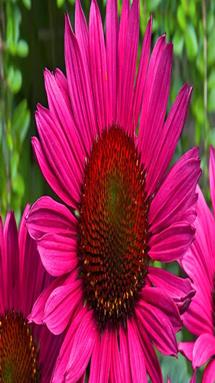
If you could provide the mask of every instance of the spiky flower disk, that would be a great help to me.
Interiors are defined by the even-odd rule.
[[[203,374],[203,383],[213,383],[215,380],[215,299],[215,207],[215,150],[211,146],[210,155],[209,175],[210,185],[210,192],[212,204],[212,213],[209,208],[199,187],[198,192],[199,196],[197,206],[196,233],[195,240],[189,250],[183,258],[182,265],[192,281],[193,288],[197,291],[188,310],[183,316],[184,323],[188,330],[198,338],[193,342],[184,342],[180,344],[180,349],[192,363],[194,369],[203,365],[208,362]]]
[[[52,279],[45,271],[40,261],[34,241],[28,235],[24,219],[22,219],[18,232],[13,213],[8,213],[4,226],[0,218],[0,269],[1,273],[0,284],[0,382],[5,383],[11,382],[24,383],[46,383],[50,380],[55,361],[62,342],[62,337],[55,337],[48,331],[46,327],[28,323],[27,317],[35,300],[44,288],[49,284]],[[24,213],[24,217],[29,211],[29,206],[27,206]]]
[[[36,240],[41,259],[48,272],[56,278],[35,304],[31,314],[31,320],[46,324],[53,333],[59,334],[66,329],[67,334],[58,357],[52,382],[75,382],[89,370],[89,382],[147,382],[147,372],[153,383],[162,382],[160,367],[154,349],[155,345],[162,353],[174,355],[178,352],[175,334],[181,325],[179,312],[186,308],[193,293],[189,280],[180,278],[153,266],[153,261],[169,262],[180,259],[193,240],[194,230],[192,225],[195,218],[196,186],[200,174],[198,152],[195,148],[187,152],[168,172],[168,167],[173,155],[184,124],[192,89],[187,85],[183,86],[165,121],[170,82],[172,61],[172,44],[166,44],[165,37],[161,35],[150,55],[151,33],[151,18],[147,26],[141,52],[139,68],[136,73],[139,33],[139,0],[134,0],[131,6],[128,0],[123,1],[121,18],[118,20],[117,0],[108,0],[106,14],[106,33],[104,37],[100,12],[95,0],[91,4],[88,26],[79,0],[76,0],[75,34],[72,29],[67,15],[65,23],[65,48],[66,78],[58,68],[53,74],[45,70],[45,83],[49,108],[38,106],[36,117],[39,139],[34,137],[32,142],[39,164],[44,176],[61,200],[62,204],[44,196],[34,204],[27,218],[29,233]]]

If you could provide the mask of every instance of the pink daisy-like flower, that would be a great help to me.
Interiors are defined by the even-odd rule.
[[[34,324],[28,324],[27,317],[31,310],[35,300],[42,291],[52,279],[45,271],[40,261],[35,244],[28,234],[26,228],[25,221],[23,218],[18,232],[13,212],[7,214],[5,225],[0,219],[0,382],[34,383],[39,382],[46,383],[50,381],[52,372],[62,341],[61,337],[57,337],[50,333],[45,326],[38,326]],[[25,216],[30,208],[26,207],[24,214]]]
[[[215,383],[215,302],[215,215],[215,150],[211,147],[210,156],[209,176],[210,178],[210,191],[213,209],[213,214],[207,205],[200,189],[198,189],[199,196],[197,206],[196,233],[195,240],[190,249],[183,258],[182,264],[185,270],[192,280],[193,288],[197,291],[188,310],[183,316],[184,323],[188,330],[198,338],[193,342],[185,342],[180,344],[180,349],[192,362],[194,369],[203,365],[208,362],[203,375],[203,383]]]
[[[55,73],[44,71],[49,110],[39,105],[36,116],[39,139],[33,137],[33,146],[41,169],[46,179],[64,204],[59,203],[48,197],[43,197],[34,204],[27,218],[29,233],[36,240],[43,265],[50,274],[56,278],[35,302],[30,318],[37,323],[45,323],[54,334],[59,334],[66,329],[66,336],[57,360],[52,382],[75,382],[89,372],[89,382],[147,382],[147,371],[153,383],[163,382],[154,345],[164,354],[177,355],[177,344],[175,334],[181,326],[179,310],[184,311],[193,293],[189,280],[177,277],[168,272],[153,266],[153,261],[169,262],[179,259],[193,240],[194,230],[192,225],[195,218],[196,186],[200,173],[198,151],[196,147],[188,152],[168,171],[168,167],[184,124],[192,89],[187,85],[183,86],[166,120],[165,118],[170,84],[172,61],[172,44],[166,44],[165,36],[161,36],[150,55],[151,31],[151,19],[148,23],[142,47],[138,71],[136,73],[139,35],[139,0],[133,0],[131,7],[129,0],[123,0],[121,17],[118,21],[117,0],[107,0],[105,38],[97,2],[92,0],[88,26],[79,1],[76,1],[75,34],[67,16],[65,27],[65,44],[66,78],[58,68]]]

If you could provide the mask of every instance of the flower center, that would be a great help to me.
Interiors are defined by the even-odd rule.
[[[88,304],[93,309],[100,328],[104,328],[107,324],[116,325],[120,323],[126,324],[127,317],[133,313],[134,305],[138,297],[138,292],[144,284],[144,280],[147,272],[149,259],[147,252],[148,234],[148,202],[145,190],[145,172],[140,162],[140,158],[133,140],[119,128],[113,127],[104,132],[98,140],[94,142],[90,156],[86,166],[80,206],[80,238],[79,242],[80,274],[83,280],[84,294]]]
[[[27,322],[21,314],[13,311],[9,311],[4,315],[0,315],[0,382],[5,383],[33,383],[38,382],[38,352],[34,343],[31,329]]]

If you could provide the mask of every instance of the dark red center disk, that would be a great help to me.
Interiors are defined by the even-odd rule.
[[[27,322],[21,314],[13,311],[9,311],[4,315],[0,315],[0,382],[5,383],[34,383],[38,382],[38,352],[34,343],[31,329]]]
[[[113,127],[104,132],[98,140],[94,142],[90,156],[86,166],[80,206],[80,239],[79,243],[80,273],[84,283],[84,295],[90,307],[94,309],[95,315],[100,327],[104,328],[107,324],[116,325],[120,323],[126,323],[126,318],[133,313],[134,305],[139,291],[144,284],[144,278],[147,272],[149,258],[147,254],[148,232],[148,203],[145,190],[145,172],[140,162],[140,158],[133,140],[119,128]]]

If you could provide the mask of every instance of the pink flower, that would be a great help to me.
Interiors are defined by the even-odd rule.
[[[54,336],[47,330],[46,326],[38,326],[34,324],[28,324],[27,316],[32,308],[33,303],[44,288],[52,279],[45,271],[38,256],[35,243],[29,236],[26,229],[25,221],[22,219],[18,232],[13,212],[9,214],[8,212],[4,226],[0,218],[0,269],[1,273],[0,284],[0,382],[37,382],[46,383],[50,380],[52,372],[63,338]],[[26,215],[29,209],[27,205],[24,215]]]
[[[192,280],[193,288],[197,291],[188,310],[183,316],[184,323],[188,330],[198,338],[193,342],[185,342],[180,344],[180,350],[184,353],[186,357],[192,361],[193,368],[197,368],[208,362],[206,369],[205,367],[202,383],[213,383],[215,380],[215,331],[215,240],[215,220],[214,216],[215,208],[215,150],[211,147],[210,156],[209,176],[210,180],[210,192],[213,209],[213,214],[207,205],[200,189],[198,189],[199,195],[197,206],[196,235],[195,240],[190,249],[183,258],[182,264],[186,272]]]
[[[177,277],[168,272],[153,266],[153,261],[171,262],[180,258],[193,240],[196,196],[195,189],[200,173],[198,151],[195,147],[180,158],[169,172],[168,168],[184,124],[192,89],[187,85],[183,86],[165,121],[169,91],[172,62],[172,44],[167,44],[164,36],[160,36],[150,56],[151,30],[151,19],[147,25],[138,70],[136,74],[139,33],[139,0],[134,0],[130,7],[128,0],[123,1],[121,17],[118,21],[116,0],[107,0],[106,23],[106,36],[104,37],[101,18],[97,3],[93,0],[91,4],[88,26],[80,5],[80,1],[76,1],[75,34],[67,16],[65,27],[65,44],[66,78],[58,68],[55,73],[45,72],[45,85],[50,109],[39,106],[36,115],[39,139],[33,137],[33,145],[39,164],[44,176],[63,203],[59,203],[48,197],[42,197],[33,206],[27,218],[29,233],[36,240],[43,265],[55,279],[36,301],[30,318],[37,323],[45,323],[54,334],[67,333],[57,361],[52,382],[75,382],[89,372],[89,382],[147,382],[147,372],[153,383],[162,382],[161,371],[154,347],[168,355],[177,355],[177,344],[175,334],[181,327],[179,312],[185,310],[193,293],[189,280]]]

